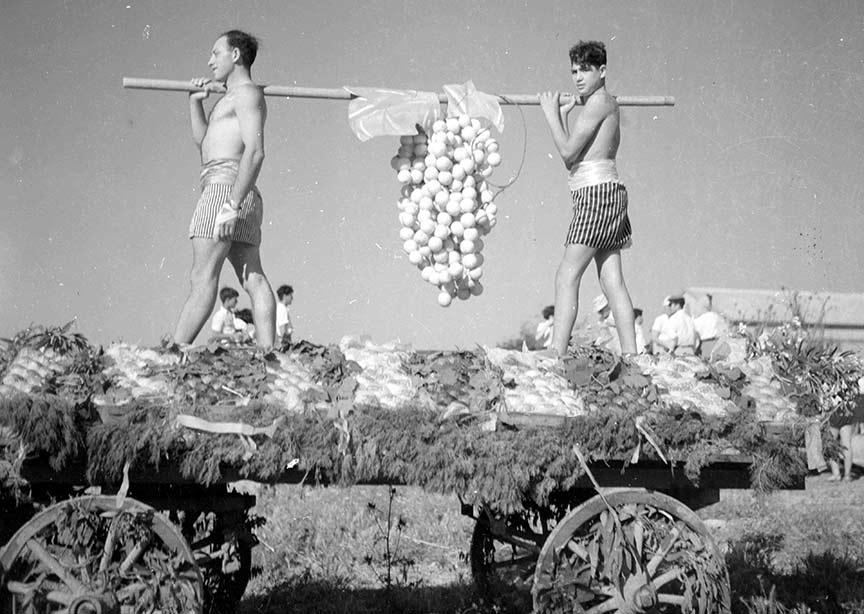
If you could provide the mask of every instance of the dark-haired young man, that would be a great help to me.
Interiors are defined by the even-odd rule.
[[[211,340],[235,340],[242,328],[237,326],[236,309],[238,303],[239,293],[232,288],[225,286],[219,292],[219,297],[221,302],[221,306],[214,314],[211,321]]]
[[[264,128],[266,109],[262,89],[251,80],[251,67],[256,58],[258,42],[252,35],[232,29],[218,37],[212,48],[208,64],[213,79],[193,79],[192,84],[205,89],[189,95],[192,135],[201,155],[201,195],[194,212],[189,230],[193,251],[193,262],[190,277],[190,293],[181,312],[174,335],[174,342],[191,343],[203,327],[214,305],[221,269],[226,257],[231,263],[240,282],[249,295],[256,324],[256,342],[265,349],[273,348],[275,334],[275,303],[271,288],[262,268],[259,252],[263,206],[261,196],[255,185],[264,157]],[[224,92],[207,117],[202,102],[211,92]]]
[[[569,181],[574,212],[565,241],[565,252],[556,274],[555,303],[556,317],[551,350],[559,357],[566,355],[578,311],[578,299],[581,277],[591,260],[595,261],[601,288],[611,307],[623,354],[633,354],[637,352],[632,302],[624,281],[621,263],[621,250],[631,244],[631,230],[627,210],[627,191],[619,181],[615,161],[620,139],[619,107],[615,98],[606,91],[606,52],[603,43],[594,41],[579,42],[569,50],[572,77],[577,96],[562,104],[559,92],[546,91],[538,96],[555,145],[570,175]],[[579,97],[584,106],[571,129],[569,117]]]

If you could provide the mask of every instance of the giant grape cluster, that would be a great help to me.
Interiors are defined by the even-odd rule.
[[[402,186],[398,208],[401,227],[399,234],[410,263],[417,266],[423,279],[439,289],[438,302],[443,307],[449,306],[454,298],[465,300],[482,293],[484,236],[496,225],[497,206],[493,201],[495,195],[487,180],[501,161],[498,143],[478,119],[463,114],[434,122],[430,136],[421,130],[417,135],[401,136],[399,152],[390,162]]]

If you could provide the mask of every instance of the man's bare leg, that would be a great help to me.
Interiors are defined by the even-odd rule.
[[[578,300],[581,278],[587,266],[596,253],[596,249],[584,245],[570,244],[565,247],[565,252],[556,274],[555,305],[555,316],[551,349],[559,356],[566,356],[571,335],[578,313]]]
[[[635,326],[632,302],[623,277],[620,250],[598,252],[595,258],[600,283],[606,296],[613,314],[620,343],[622,354],[636,354]]]
[[[276,307],[274,295],[270,285],[263,271],[260,259],[260,252],[257,246],[240,243],[234,243],[231,248],[228,257],[241,284],[248,294],[251,302],[255,327],[256,340],[259,347],[268,350],[274,346],[276,327],[275,321]]]
[[[190,282],[190,292],[182,309],[174,334],[174,342],[186,344],[192,343],[210,316],[217,297],[219,276],[230,247],[230,242],[198,237],[193,237],[192,241],[193,255],[193,263],[189,278]]]

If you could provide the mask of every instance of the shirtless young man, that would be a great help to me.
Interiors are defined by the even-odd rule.
[[[568,117],[577,102],[575,98],[561,105],[560,92],[547,91],[538,96],[555,144],[568,171],[574,213],[565,242],[565,252],[556,274],[555,311],[556,316],[551,350],[559,357],[567,356],[569,342],[578,312],[578,297],[581,278],[591,259],[595,262],[601,287],[611,307],[623,354],[634,354],[636,349],[633,307],[623,276],[620,250],[631,243],[631,230],[627,210],[627,189],[619,182],[615,160],[620,140],[619,108],[616,99],[605,90],[606,52],[602,42],[580,42],[570,49],[571,72],[576,92],[585,105],[571,130]]]
[[[189,95],[192,133],[201,155],[201,195],[194,212],[189,230],[193,251],[193,261],[190,277],[190,293],[181,312],[173,340],[178,343],[191,343],[205,324],[214,306],[221,269],[227,257],[251,300],[257,344],[266,349],[273,348],[275,333],[275,302],[271,288],[262,268],[259,251],[263,204],[255,183],[264,158],[263,132],[266,115],[266,106],[261,88],[252,82],[250,70],[257,54],[258,40],[244,32],[233,30],[220,36],[213,46],[208,64],[214,79],[194,79],[193,84],[206,89]],[[225,94],[214,106],[208,119],[201,104],[211,91]]]

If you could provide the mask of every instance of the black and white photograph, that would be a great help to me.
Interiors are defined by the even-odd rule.
[[[864,5],[860,0],[481,0],[477,2],[398,0],[0,0],[0,475],[0,614],[851,614],[864,612]]]

